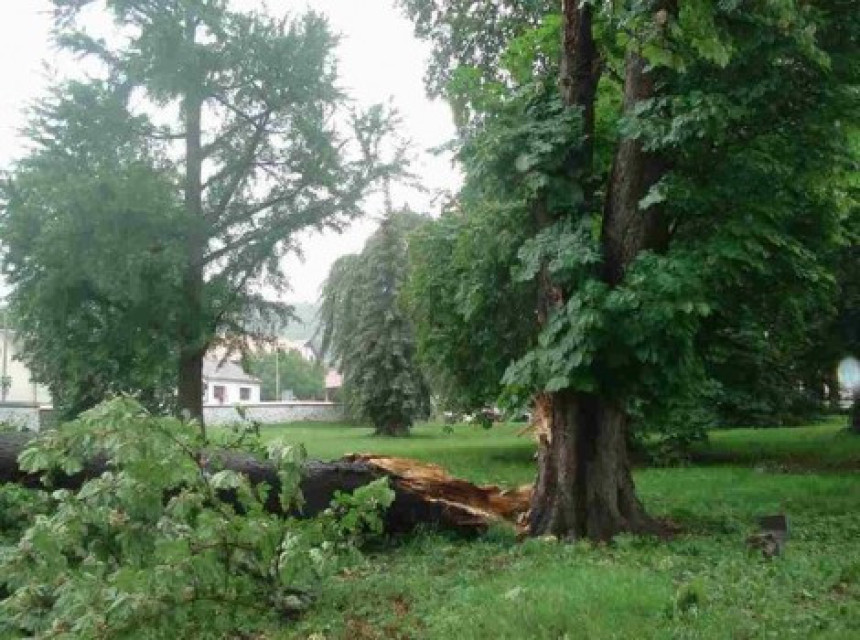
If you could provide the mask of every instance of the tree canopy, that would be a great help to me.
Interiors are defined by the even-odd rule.
[[[295,233],[307,229],[338,228],[361,213],[361,200],[381,177],[391,173],[402,157],[399,145],[388,143],[393,123],[382,107],[357,112],[338,85],[334,52],[337,40],[323,17],[313,11],[280,19],[231,9],[224,0],[108,0],[104,1],[54,0],[56,43],[67,52],[97,61],[100,71],[96,80],[81,83],[75,91],[87,93],[89,108],[104,115],[97,128],[82,120],[71,97],[58,104],[47,104],[35,115],[31,135],[37,147],[8,177],[4,207],[4,227],[28,227],[32,220],[86,217],[91,206],[104,207],[103,222],[112,230],[129,222],[122,206],[103,199],[97,186],[104,181],[127,180],[139,191],[152,190],[145,180],[159,181],[158,196],[134,200],[153,212],[146,219],[165,218],[158,234],[162,244],[170,243],[171,268],[147,265],[175,278],[157,286],[172,287],[171,295],[159,296],[161,302],[178,301],[167,314],[156,310],[160,331],[134,322],[135,314],[102,316],[104,335],[119,343],[125,331],[169,337],[180,407],[194,417],[201,418],[201,358],[214,339],[229,340],[249,331],[246,318],[288,314],[289,308],[261,295],[263,287],[280,292],[287,283],[279,261],[296,248]],[[36,289],[17,286],[29,268],[33,287],[56,270],[75,272],[78,253],[56,252],[51,264],[40,264],[25,245],[14,246],[21,233],[8,234],[5,268],[14,290],[12,306],[23,309],[52,302],[51,297],[34,298]],[[47,182],[56,169],[59,154],[66,162],[66,190],[44,207],[23,182]],[[84,8],[103,9],[123,38],[107,40],[94,37],[86,29]],[[133,156],[150,149],[146,173],[116,175],[131,160],[115,165],[112,160],[125,148]],[[42,326],[31,313],[19,325],[32,344],[43,339]],[[35,370],[44,374],[50,367],[46,349],[29,349]],[[112,248],[95,258],[104,266],[124,263],[126,258]],[[91,304],[93,289],[104,295],[104,288],[90,286],[80,303]],[[77,196],[79,207],[54,206]],[[124,187],[118,197],[128,197],[133,187]],[[151,294],[136,303],[146,306]],[[97,375],[108,375],[99,364]]]
[[[291,391],[298,400],[323,400],[325,393],[325,366],[320,362],[308,362],[298,351],[281,349],[278,353],[260,352],[249,354],[245,360],[245,367],[248,372],[262,381],[261,394],[262,401],[279,401],[283,398],[277,392]]]
[[[467,180],[439,220],[418,223],[417,216],[389,211],[362,254],[338,260],[329,277],[321,309],[323,342],[344,370],[347,398],[354,412],[387,433],[402,433],[429,408],[428,380],[451,407],[472,408],[500,399],[511,407],[533,406],[539,444],[538,478],[530,517],[532,534],[597,538],[655,529],[633,487],[627,443],[645,428],[688,439],[704,424],[787,422],[821,407],[839,357],[857,350],[858,122],[860,19],[853,0],[767,0],[757,3],[656,0],[620,3],[531,0],[399,0],[433,50],[426,78],[429,92],[450,102],[458,128],[454,146]],[[63,84],[31,114],[32,151],[2,180],[0,228],[4,238],[3,268],[15,290],[11,302],[31,366],[71,414],[115,391],[134,390],[155,407],[176,403],[193,417],[201,417],[201,361],[214,341],[233,346],[291,310],[261,295],[287,285],[281,262],[303,230],[342,227],[362,212],[365,195],[401,169],[404,151],[392,139],[394,119],[382,107],[357,113],[337,83],[334,33],[314,11],[277,19],[232,9],[228,0],[53,0],[57,45],[98,63],[93,79]],[[85,29],[90,7],[110,17],[120,38],[99,39]]]
[[[151,409],[172,407],[177,375],[177,350],[172,335],[182,305],[178,287],[181,263],[182,214],[169,175],[165,173],[157,150],[135,133],[139,123],[105,85],[72,83],[58,89],[41,104],[31,127],[31,136],[40,143],[36,151],[18,164],[13,175],[1,183],[0,235],[3,239],[4,274],[14,289],[9,301],[23,355],[35,377],[49,387],[57,408],[69,418],[115,392],[137,392]]]
[[[739,392],[754,394],[763,386],[753,373],[778,365],[769,389],[811,389],[807,378],[811,340],[835,313],[837,255],[851,242],[846,223],[857,204],[843,178],[857,167],[848,134],[856,124],[858,17],[850,2],[766,3],[562,3],[562,7],[536,2],[487,3],[407,1],[401,3],[435,51],[427,83],[451,102],[460,124],[459,152],[468,180],[456,206],[425,237],[412,281],[426,292],[426,283],[450,281],[440,315],[417,314],[418,333],[432,361],[455,379],[464,360],[460,327],[475,331],[470,313],[502,290],[510,304],[492,307],[497,314],[482,319],[490,343],[510,346],[495,352],[507,362],[501,391],[513,405],[536,401],[541,446],[537,487],[531,515],[533,533],[598,537],[650,528],[632,489],[624,446],[634,426],[690,423],[679,416],[709,408],[726,411]],[[481,250],[482,260],[446,263],[431,256],[471,242]],[[464,377],[471,400],[484,400],[494,389],[485,376]],[[503,232],[465,240],[489,215]],[[489,269],[490,256],[503,256],[504,263]],[[522,313],[530,297],[532,313]],[[485,370],[500,371],[501,361]]]

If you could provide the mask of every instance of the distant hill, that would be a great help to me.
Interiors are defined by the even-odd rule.
[[[316,331],[318,325],[317,316],[319,305],[314,303],[299,303],[295,305],[295,314],[301,320],[292,322],[282,329],[280,333],[283,338],[296,341],[306,341],[311,339]]]
[[[284,324],[279,316],[267,316],[263,319],[255,312],[248,316],[244,322],[245,328],[250,332],[273,338],[277,336],[296,342],[304,342],[312,339],[317,327],[317,315],[318,305],[313,303],[295,303],[292,308],[297,319],[288,323]]]

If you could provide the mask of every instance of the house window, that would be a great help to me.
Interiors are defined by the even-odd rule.
[[[221,385],[215,385],[213,388],[213,394],[215,401],[220,404],[224,403],[226,398],[225,387]]]
[[[249,401],[251,396],[251,389],[247,387],[241,387],[240,390],[240,400],[243,401]]]
[[[204,383],[202,387],[202,397],[204,402],[206,402],[208,397],[208,384]]]

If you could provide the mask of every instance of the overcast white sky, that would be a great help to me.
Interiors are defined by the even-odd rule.
[[[453,125],[447,105],[427,100],[422,83],[428,47],[414,38],[411,25],[393,5],[393,0],[234,0],[236,6],[251,8],[266,6],[269,13],[277,16],[309,6],[328,15],[333,26],[344,37],[339,50],[341,83],[360,103],[369,104],[391,100],[403,117],[403,135],[413,141],[418,163],[415,168],[429,194],[402,188],[394,188],[395,205],[408,204],[415,210],[434,214],[439,207],[432,202],[432,193],[442,190],[455,190],[459,184],[459,174],[448,159],[434,156],[427,151],[453,137]],[[26,142],[18,133],[24,122],[24,110],[51,83],[51,75],[64,67],[58,60],[50,41],[50,23],[47,0],[0,0],[0,169],[24,152]],[[316,234],[303,239],[304,264],[292,258],[285,264],[294,288],[288,301],[316,301],[319,288],[332,262],[342,254],[359,251],[376,224],[370,219],[355,223],[345,234]],[[377,201],[370,203],[368,214],[378,214],[381,204]]]

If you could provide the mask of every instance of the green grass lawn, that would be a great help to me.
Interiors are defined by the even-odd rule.
[[[503,528],[473,542],[427,533],[386,543],[326,585],[314,610],[275,638],[512,638],[860,638],[860,439],[850,436],[835,422],[797,429],[715,431],[709,444],[697,449],[698,464],[682,468],[637,470],[637,487],[650,512],[678,521],[685,532],[669,542],[625,537],[608,546],[566,545],[536,539],[519,543]],[[348,452],[371,452],[407,456],[440,463],[455,474],[477,481],[514,485],[534,479],[533,446],[529,438],[515,436],[519,426],[500,426],[486,432],[478,427],[458,426],[452,435],[437,426],[418,427],[410,439],[396,440],[373,437],[369,430],[328,424],[267,428],[265,437],[305,443],[312,457],[334,458]],[[754,528],[755,516],[782,511],[790,515],[792,533],[785,555],[769,561],[746,547],[745,538]]]
[[[835,417],[821,424],[806,427],[763,429],[738,429],[715,431],[710,434],[709,441],[696,449],[696,460],[702,462],[728,462],[736,464],[775,464],[790,468],[803,469],[860,470],[860,439],[846,431],[846,417]]]
[[[409,438],[387,438],[375,436],[372,429],[339,425],[310,425],[304,424],[263,428],[262,434],[265,440],[280,439],[293,443],[304,443],[311,458],[327,460],[339,458],[347,453],[372,453],[414,458],[440,464],[454,474],[481,483],[520,484],[532,481],[534,476],[533,443],[530,437],[516,435],[525,425],[499,425],[489,430],[470,425],[455,425],[452,433],[447,433],[441,425],[427,425],[416,427]]]

